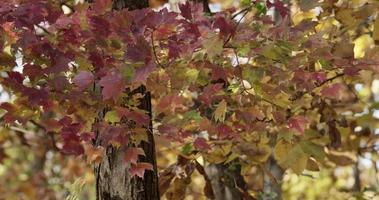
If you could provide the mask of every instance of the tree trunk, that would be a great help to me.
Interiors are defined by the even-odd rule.
[[[265,165],[266,169],[270,174],[265,174],[264,179],[264,183],[263,194],[261,194],[267,199],[280,200],[282,199],[282,192],[281,185],[279,182],[282,180],[284,172],[282,168],[277,164],[276,160],[272,157],[270,157]]]
[[[152,122],[151,120],[149,126],[146,131],[148,135],[148,142],[141,142],[139,147],[143,149],[146,156],[140,157],[139,162],[147,162],[153,164],[153,171],[145,171],[144,178],[132,177],[128,172],[129,166],[124,161],[124,152],[126,148],[120,148],[109,146],[106,149],[106,153],[101,163],[95,166],[96,186],[96,200],[155,200],[159,199],[159,191],[158,176],[155,153],[155,145],[154,138],[152,134]],[[114,0],[114,9],[120,9],[127,8],[131,10],[144,8],[148,7],[148,0]],[[128,94],[135,93],[139,93],[144,94],[144,98],[141,101],[139,108],[147,111],[152,119],[151,102],[151,97],[149,92],[146,92],[145,86],[142,86]],[[97,122],[102,121],[105,114],[105,109],[99,115]]]
[[[237,167],[233,167],[233,170],[230,166],[223,164],[210,164],[204,169],[210,181],[214,196],[215,200],[243,200],[243,195],[240,190],[244,190],[246,186],[245,182],[243,178],[240,174],[240,169]]]

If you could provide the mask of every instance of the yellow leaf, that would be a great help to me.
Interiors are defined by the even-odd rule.
[[[302,149],[300,145],[294,145],[284,141],[285,140],[280,140],[276,145],[275,147],[274,154],[275,159],[277,160],[279,165],[284,168],[288,168],[292,169],[294,173],[299,174],[306,168],[309,155],[306,154]]]
[[[210,37],[209,37],[203,41],[203,45],[209,58],[212,60],[213,60],[216,56],[221,54],[223,50],[223,42],[215,33],[214,35],[210,35]]]
[[[354,41],[355,46],[354,47],[354,57],[357,58],[363,58],[365,55],[366,51],[370,49],[374,46],[374,41],[372,37],[371,39],[371,36],[367,34],[365,34],[361,36]]]
[[[116,111],[111,111],[107,112],[104,118],[105,121],[108,122],[112,123],[116,123],[120,121],[120,119]]]
[[[217,108],[214,113],[214,117],[216,121],[223,122],[225,119],[227,108],[227,104],[225,100],[222,100],[219,104]]]

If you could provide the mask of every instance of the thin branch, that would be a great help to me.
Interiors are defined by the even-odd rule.
[[[238,27],[241,22],[250,11],[250,9],[246,9],[248,10],[244,10],[244,12],[240,19],[237,22],[237,23],[234,28],[235,29],[228,37],[224,43],[223,46],[224,48],[227,45],[233,36]],[[233,20],[233,17],[232,18]]]
[[[239,78],[241,83],[240,83],[242,86],[243,87],[243,91],[241,92],[245,92],[251,95],[256,96],[258,95],[255,95],[249,92],[247,88],[245,86],[243,82],[243,77],[241,76],[239,77],[237,78]],[[261,96],[259,96],[260,99],[279,108],[284,109],[283,107],[269,100],[264,98]],[[238,68],[240,65],[239,59],[237,54],[236,49],[233,49],[234,54],[235,54],[237,65]]]
[[[338,73],[338,74],[328,79],[327,79],[324,81],[315,85],[315,87],[314,87],[310,90],[309,91],[301,92],[297,94],[296,94],[289,100],[294,101],[295,101],[301,98],[306,94],[308,94],[316,89],[321,87],[327,83],[331,82],[336,79],[345,75],[344,73]]]

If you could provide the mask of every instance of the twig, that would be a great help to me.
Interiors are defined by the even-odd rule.
[[[344,73],[340,73],[320,83],[315,85],[315,87],[314,87],[309,91],[301,92],[297,94],[296,94],[289,100],[293,101],[297,100],[303,97],[304,95],[309,93],[320,87],[321,87],[326,84],[326,83],[331,82],[336,79],[345,75]]]
[[[238,27],[241,22],[250,10],[248,9],[246,10],[244,10],[244,14],[242,16],[237,22],[237,23],[234,28],[235,30],[230,34],[226,40],[223,45],[223,47],[225,47],[229,41],[230,41]]]
[[[247,88],[245,86],[243,82],[243,77],[241,76],[239,77],[237,78],[239,78],[241,83],[240,84],[242,85],[243,89],[242,93],[243,92],[245,92],[251,95],[255,96],[257,96],[249,92]],[[262,100],[275,106],[279,108],[284,109],[282,106],[280,106],[277,104],[269,100],[264,98],[261,96],[259,96],[261,100]],[[235,54],[237,65],[238,68],[240,65],[239,59],[237,54],[236,49],[233,49],[234,54]]]

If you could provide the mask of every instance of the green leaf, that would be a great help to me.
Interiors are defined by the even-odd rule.
[[[185,144],[182,148],[181,153],[185,154],[186,155],[187,155],[192,152],[193,148],[192,144],[190,143]]]
[[[190,110],[192,111],[189,111],[185,113],[184,114],[184,120],[186,121],[190,120],[194,120],[198,122],[202,120],[203,119],[200,114],[200,113],[194,110]]]
[[[266,15],[267,11],[267,7],[266,7],[265,3],[261,2],[262,3],[257,3],[255,7],[257,10],[257,14],[260,15]]]
[[[324,151],[324,147],[313,143],[309,141],[302,141],[298,144],[300,144],[302,150],[306,153],[312,156],[316,159],[320,161],[323,161],[326,155]]]
[[[242,7],[246,7],[251,5],[251,0],[241,0],[241,2],[240,3]]]
[[[112,123],[116,123],[120,121],[120,119],[116,111],[108,111],[105,116],[104,119],[107,122]]]
[[[133,67],[130,65],[126,65],[122,67],[121,72],[124,78],[124,79],[129,81],[133,78],[135,71],[134,67]]]

